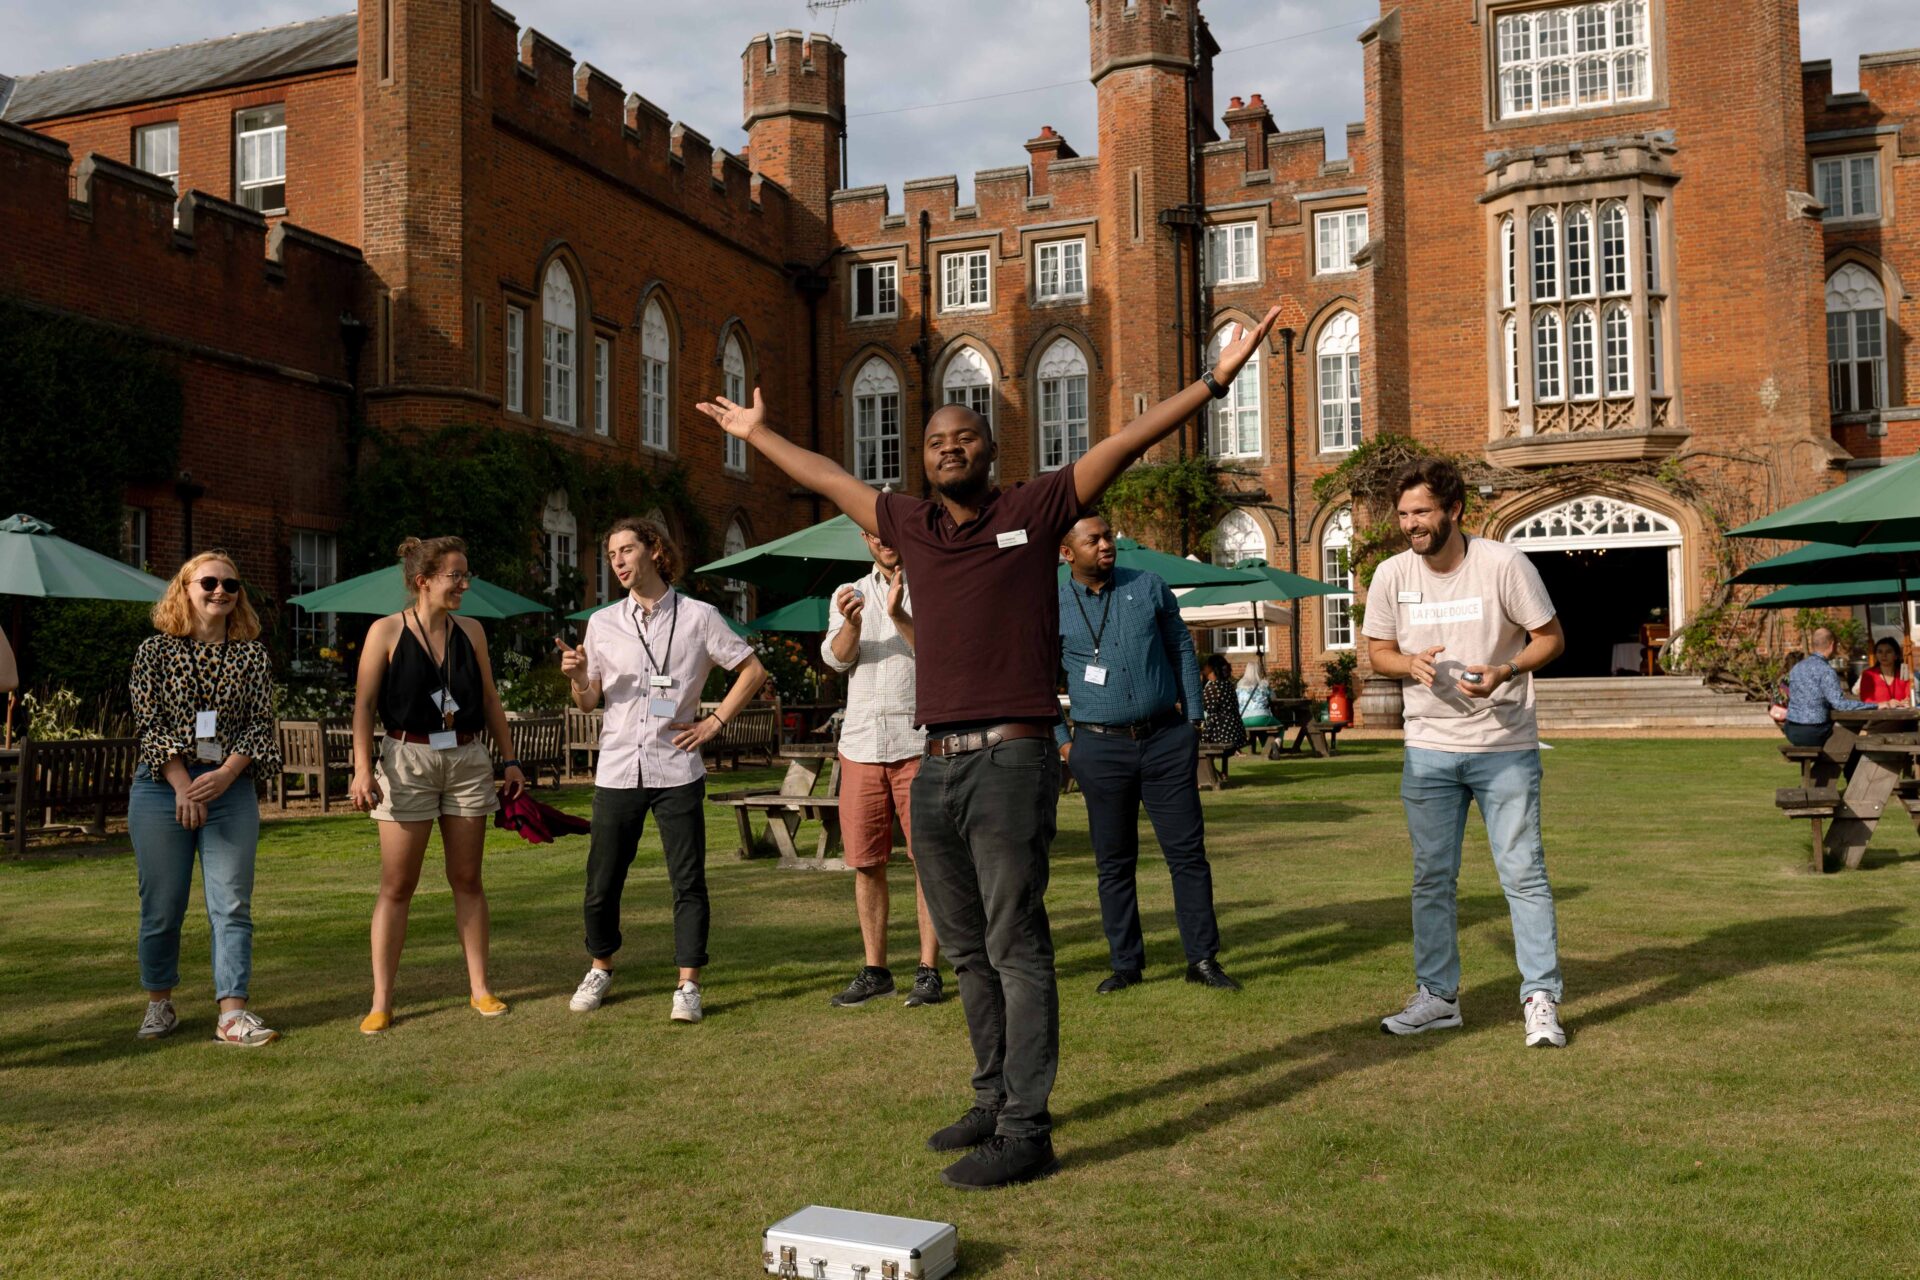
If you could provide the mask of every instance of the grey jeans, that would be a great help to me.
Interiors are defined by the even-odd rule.
[[[1044,901],[1049,877],[1049,846],[1054,834],[1061,768],[1051,737],[1012,740],[970,754],[925,758],[911,788],[912,832],[921,888],[942,946],[955,969],[976,1062],[973,1083],[976,1105],[999,1111],[998,1133],[1019,1137],[1047,1134],[1052,1127],[1047,1103],[1057,1070],[1059,1050],[1058,1002],[1052,938]]]

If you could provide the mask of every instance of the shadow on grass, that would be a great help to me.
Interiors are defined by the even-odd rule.
[[[1217,1125],[1278,1106],[1349,1073],[1434,1049],[1445,1036],[1387,1037],[1380,1033],[1376,1017],[1370,1017],[1298,1035],[1253,1052],[1173,1073],[1150,1084],[1118,1091],[1058,1116],[1061,1122],[1097,1120],[1171,1097],[1205,1094],[1184,1114],[1086,1148],[1068,1149],[1062,1164],[1083,1167],[1177,1144]],[[1790,916],[1721,927],[1685,945],[1638,948],[1575,974],[1580,1004],[1568,1023],[1570,1047],[1584,1034],[1648,1008],[1687,997],[1703,988],[1760,969],[1826,959],[1882,943],[1904,927],[1898,907],[1862,908],[1836,916]],[[1466,1010],[1513,1007],[1510,980],[1485,983],[1461,995]],[[1297,1064],[1278,1078],[1251,1083],[1230,1094],[1216,1089],[1290,1063]],[[1646,990],[1602,1004],[1597,1000],[1610,991],[1638,985],[1656,976],[1661,979]],[[1509,1017],[1487,1027],[1488,1033],[1513,1034],[1517,1018]]]

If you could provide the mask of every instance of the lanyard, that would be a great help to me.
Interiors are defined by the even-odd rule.
[[[415,609],[412,617],[420,633],[420,643],[431,665],[435,666],[441,680],[442,691],[441,710],[444,728],[452,728],[453,713],[444,709],[450,698],[450,682],[451,636],[453,627],[450,614],[446,619],[446,632],[444,637],[442,659],[435,665],[424,624]]]
[[[670,664],[675,635],[677,630],[678,595],[675,595],[670,618],[669,632],[664,650],[666,661],[665,665],[657,659],[648,641],[641,623],[641,609],[637,601],[632,604],[630,615],[636,634],[646,653],[653,672],[663,676],[668,674],[667,664]]]
[[[1081,593],[1077,583],[1072,584],[1076,589],[1071,593],[1093,642],[1093,657],[1098,660],[1102,641],[1109,617],[1114,585],[1110,578],[1105,590],[1100,593],[1103,605],[1100,625],[1097,631],[1094,627],[1092,621],[1081,600]]]
[[[211,680],[206,679],[205,664],[200,662],[196,653],[192,666],[194,674],[196,690],[200,695],[197,711],[215,710],[214,699],[218,694],[228,655],[230,642],[230,625],[218,648],[218,660],[214,665]]]

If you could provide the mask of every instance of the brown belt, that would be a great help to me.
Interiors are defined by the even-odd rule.
[[[385,736],[391,740],[422,745],[432,745],[430,736],[389,729],[385,731]],[[473,741],[479,736],[478,732],[461,732],[456,735],[457,744],[463,746]]]
[[[1051,736],[1051,729],[1029,723],[1009,722],[974,731],[936,736],[929,736],[926,742],[926,753],[931,756],[940,757],[979,751],[1007,741]]]

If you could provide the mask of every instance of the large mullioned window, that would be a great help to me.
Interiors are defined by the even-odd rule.
[[[1499,114],[1504,119],[1597,108],[1650,100],[1653,95],[1648,0],[1611,0],[1607,2],[1557,6],[1501,15],[1494,24]]]

